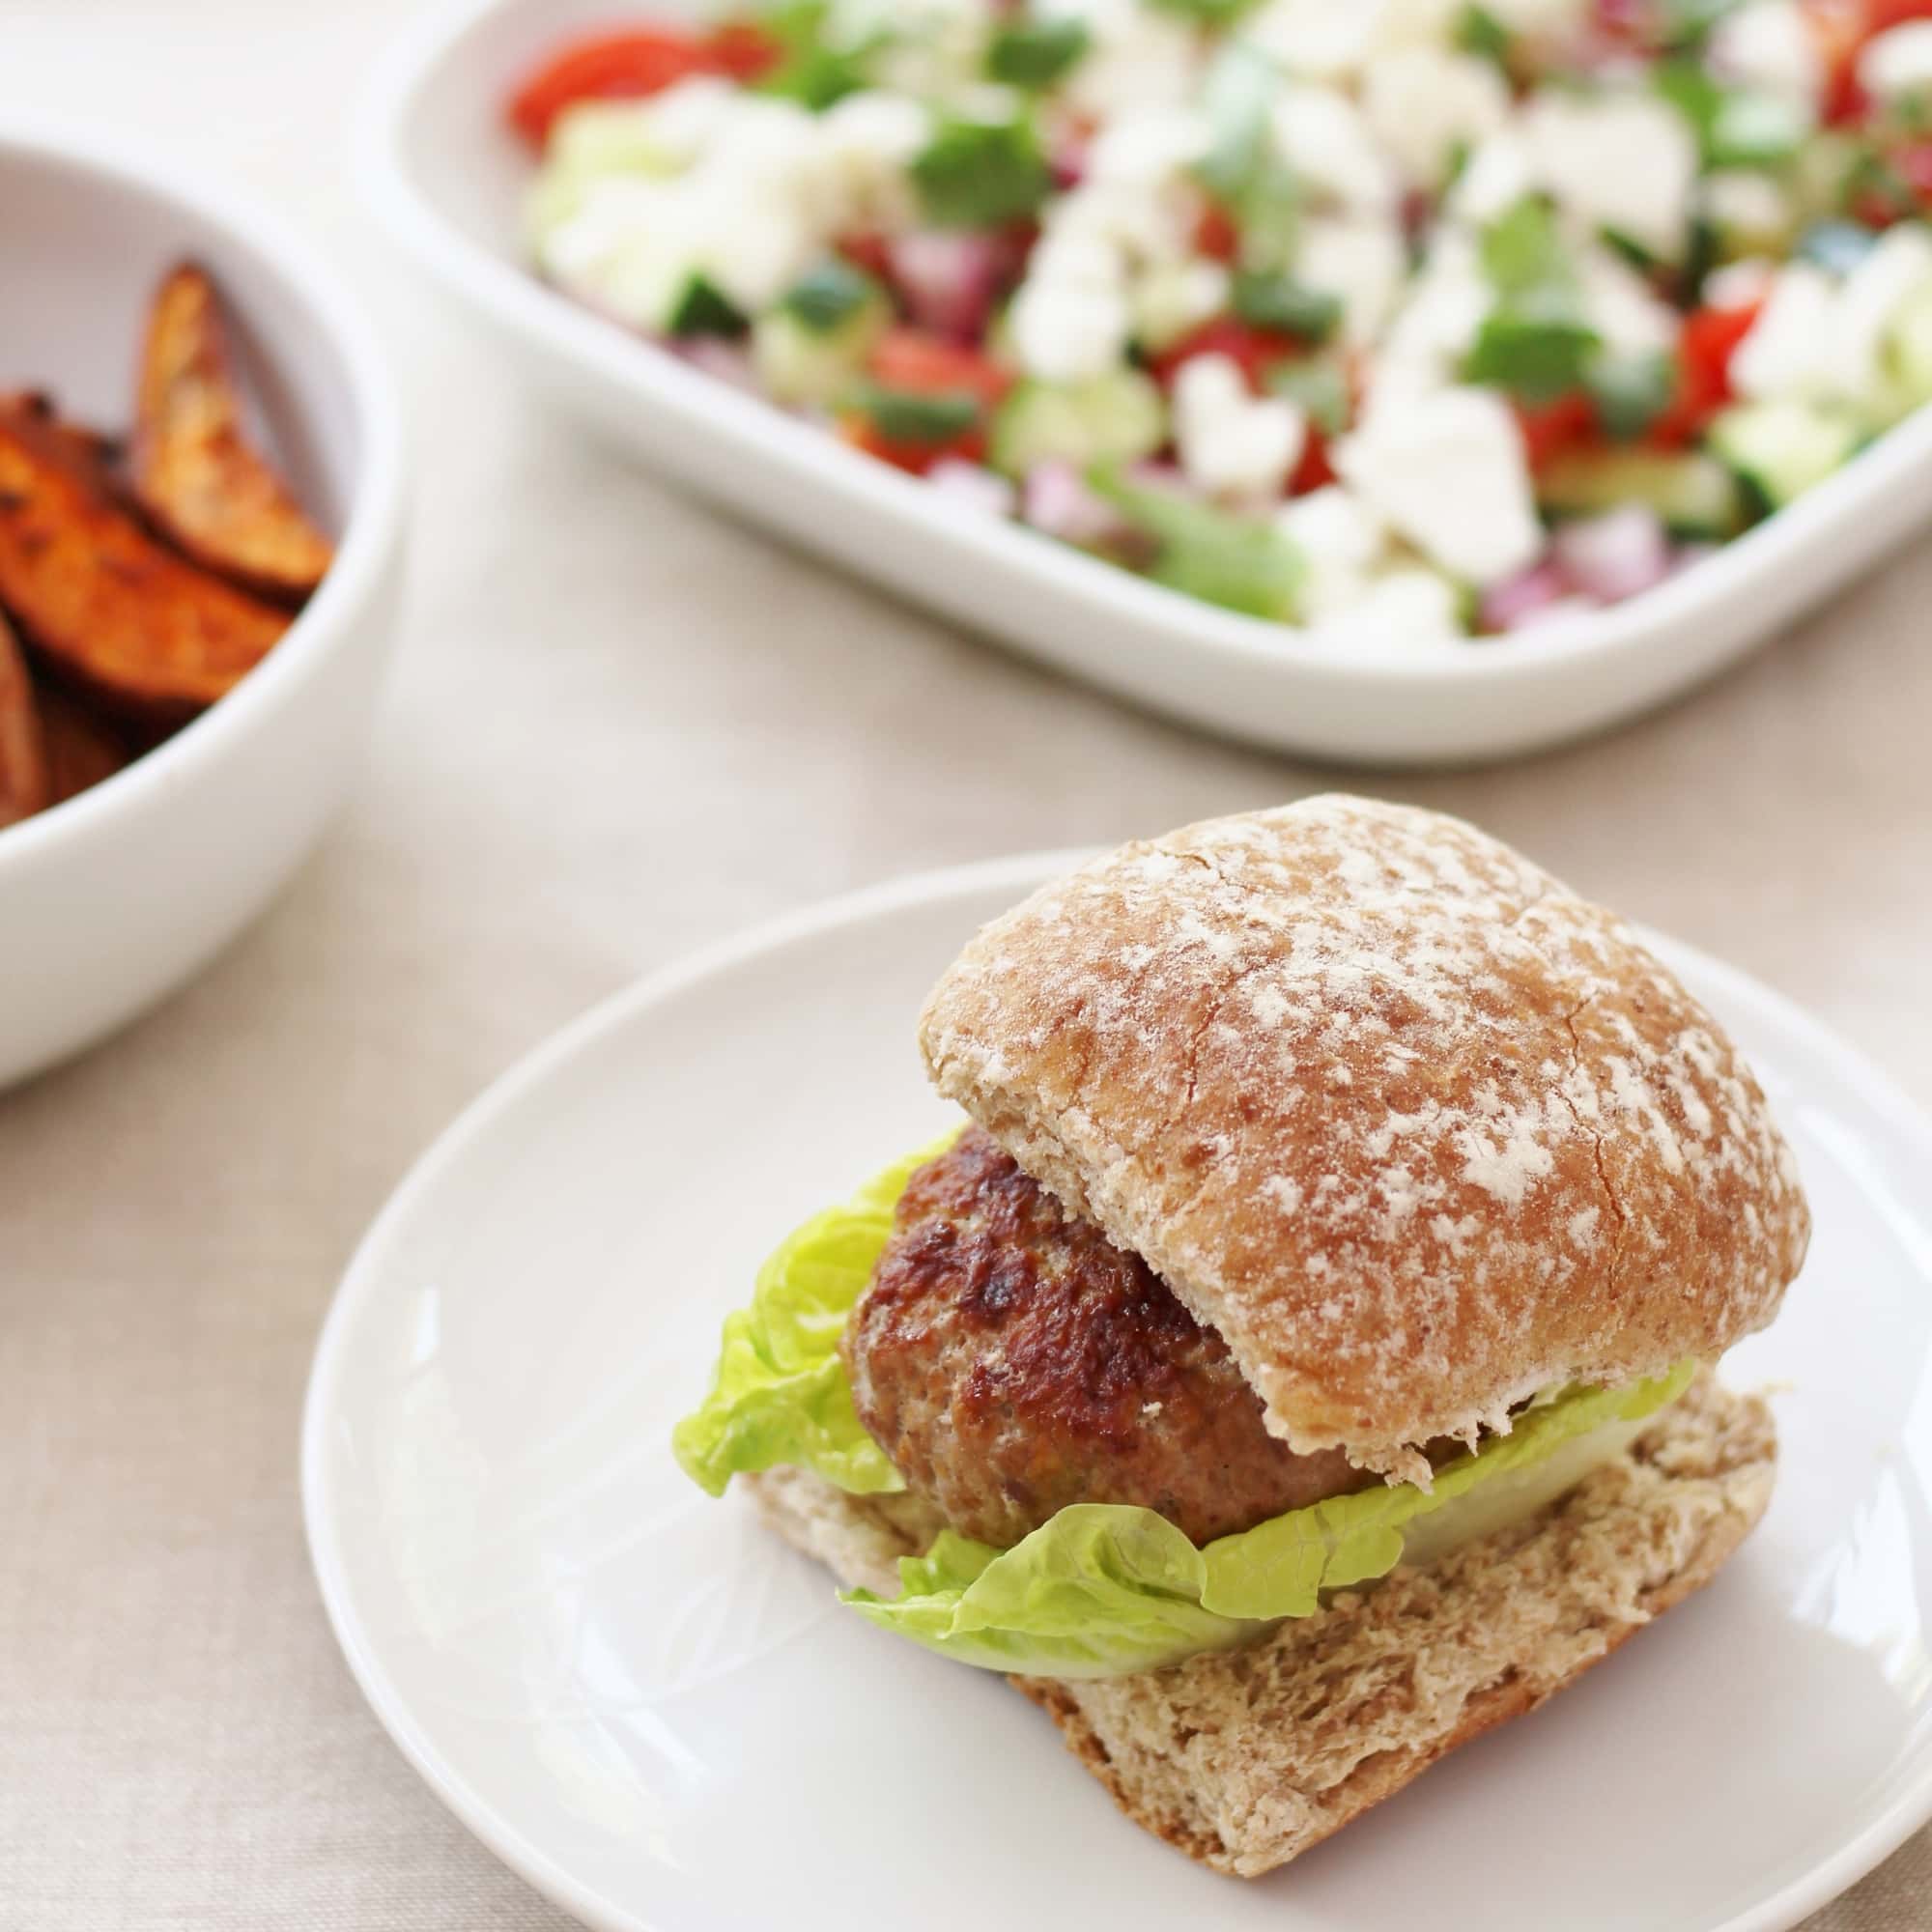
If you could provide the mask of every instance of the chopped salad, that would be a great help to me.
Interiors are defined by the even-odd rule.
[[[1440,642],[1513,630],[1640,593],[1823,479],[1932,393],[1932,0],[785,0],[711,25],[637,24],[559,48],[514,92],[508,115],[540,156],[528,228],[541,272],[586,304],[952,495],[964,513],[1009,518],[1202,600],[1327,637]]]

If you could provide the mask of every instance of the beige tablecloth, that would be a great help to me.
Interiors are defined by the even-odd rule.
[[[265,7],[239,0],[0,3],[0,105],[101,116],[247,178],[330,252],[375,311],[412,399],[418,509],[404,651],[364,782],[347,817],[272,913],[190,991],[94,1056],[0,1100],[0,1926],[11,1932],[309,1927],[524,1932],[564,1924],[447,1817],[377,1729],[334,1650],[307,1573],[297,1500],[297,1417],[314,1331],[354,1241],[408,1165],[458,1108],[521,1053],[599,996],[695,944],[827,894],[895,873],[1014,849],[1105,840],[1309,789],[1322,773],[1212,745],[1043,675],[717,519],[592,451],[543,411],[369,232],[342,179],[342,108],[401,10],[375,0]],[[1932,555],[1895,565],[1709,693],[1588,749],[1485,775],[1383,781],[1383,790],[1470,813],[1599,896],[1728,956],[1815,1009],[1931,1102]],[[1932,1836],[1924,1836],[1813,1924],[1817,1932],[1907,1932],[1932,1924]]]

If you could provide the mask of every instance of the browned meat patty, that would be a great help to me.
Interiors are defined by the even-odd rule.
[[[1235,1367],[1219,1335],[1197,1322],[1141,1259],[1112,1245],[1094,1226],[1070,1216],[980,1129],[971,1128],[952,1151],[916,1172],[897,1208],[895,1228],[840,1344],[861,1419],[909,1484],[965,1536],[1008,1547],[1069,1503],[1117,1501],[1154,1509],[1200,1544],[1370,1481],[1336,1452],[1299,1457],[1264,1431],[1260,1402]]]

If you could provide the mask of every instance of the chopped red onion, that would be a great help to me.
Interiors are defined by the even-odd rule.
[[[1539,613],[1567,598],[1573,586],[1553,562],[1544,561],[1533,565],[1483,592],[1478,611],[1479,629],[1484,632],[1511,631],[1536,619]]]
[[[1023,521],[1043,532],[1074,545],[1099,543],[1120,531],[1122,522],[1116,508],[1091,489],[1075,466],[1061,460],[1046,460],[1035,465],[1026,474],[1022,502]]]
[[[1668,534],[1655,510],[1644,504],[1629,503],[1604,514],[1559,526],[1552,541],[1552,558],[1573,588],[1603,603],[1621,602],[1658,584],[1670,573],[1671,561]]]
[[[933,465],[925,479],[934,487],[965,507],[994,518],[1009,518],[1016,512],[1018,497],[1014,485],[1007,478],[980,466],[949,457]]]
[[[748,353],[739,345],[715,336],[695,336],[667,344],[680,358],[708,375],[734,387],[759,393],[760,388]]]
[[[977,339],[983,331],[995,303],[1006,256],[997,238],[975,234],[921,230],[897,237],[889,245],[889,265],[893,277],[914,321],[928,328],[964,339]]]

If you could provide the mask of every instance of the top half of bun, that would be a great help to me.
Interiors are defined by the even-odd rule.
[[[1048,886],[980,932],[934,989],[920,1025],[931,1076],[1062,1201],[1151,1264],[1196,1317],[1218,1330],[1265,1405],[1268,1426],[1299,1451],[1338,1446],[1366,1468],[1421,1475],[1420,1444],[1503,1425],[1510,1406],[1551,1383],[1616,1383],[1722,1350],[1771,1318],[1807,1245],[1808,1215],[1793,1160],[1755,1080],[1718,1025],[1623,923],[1466,823],[1416,809],[1333,795],[1212,821],[1122,848]]]

